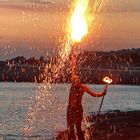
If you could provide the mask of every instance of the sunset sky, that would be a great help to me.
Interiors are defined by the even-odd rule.
[[[23,55],[27,57],[32,56],[36,56],[45,55],[46,52],[49,52],[51,55],[55,50],[56,46],[60,45],[61,40],[66,34],[65,30],[67,18],[69,12],[71,0],[0,0],[0,60],[8,59],[9,58],[20,55]],[[128,48],[140,48],[140,0],[108,0],[105,11],[102,11],[102,26],[100,30],[100,39],[97,41],[102,42],[98,45],[93,47],[92,43],[86,48],[88,49],[109,51],[107,50],[118,50]],[[95,38],[92,35],[91,38]]]

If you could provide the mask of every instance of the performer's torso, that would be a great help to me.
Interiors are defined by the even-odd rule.
[[[82,105],[82,99],[84,91],[83,92],[82,85],[81,84],[77,86],[77,85],[72,84],[72,86],[70,90],[69,101],[69,106],[73,107],[77,107]]]

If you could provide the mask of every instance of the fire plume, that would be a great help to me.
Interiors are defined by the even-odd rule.
[[[75,5],[74,8],[72,15],[70,19],[70,30],[71,38],[73,41],[74,42],[80,42],[81,40],[88,32],[87,14],[88,4],[89,3],[88,0],[77,0]]]

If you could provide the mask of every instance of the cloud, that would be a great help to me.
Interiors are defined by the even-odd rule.
[[[46,56],[48,52],[50,54],[48,55],[54,56],[52,55],[56,55],[57,51],[57,47],[56,47],[54,42],[52,41],[48,41],[47,46],[45,42],[39,42],[35,41],[37,42],[27,41],[17,41],[19,40],[13,41],[7,40],[1,41],[0,39],[0,60],[4,60],[14,58],[16,56],[25,56],[26,58],[33,57],[33,56],[37,58],[39,58],[41,56]],[[53,50],[52,48],[53,46]]]
[[[61,0],[0,0],[0,7],[4,6],[8,8],[18,9],[35,10],[42,12],[46,11],[53,12],[68,12],[69,10],[69,4],[71,3],[66,0],[65,1]],[[101,12],[104,13],[114,13],[131,12],[140,12],[140,0],[108,0],[108,1],[105,6]]]
[[[10,4],[15,3],[53,3],[53,1],[45,0],[11,0],[13,1],[9,0],[0,0],[0,3],[12,3]]]
[[[107,5],[106,3],[106,8],[105,12],[115,13],[128,12],[140,12],[140,0],[108,0]]]
[[[25,10],[41,12],[67,12],[68,10],[68,5],[66,5],[66,4],[53,1],[43,0],[13,0],[15,1],[7,0],[0,0],[0,7],[11,9],[16,9],[14,10],[18,9],[21,10]]]

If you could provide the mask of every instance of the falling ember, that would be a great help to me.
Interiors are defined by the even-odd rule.
[[[78,0],[76,1],[76,5],[75,7],[72,15],[70,19],[70,29],[71,39],[75,42],[80,42],[83,37],[88,33],[88,27],[86,15],[88,6],[88,0]]]
[[[100,11],[101,8],[104,2],[103,0],[94,0],[93,4],[89,4],[89,0],[75,0],[74,4],[74,8],[71,7],[72,11],[71,10],[70,15],[66,29],[68,34],[66,35],[66,39],[61,46],[62,50],[60,50],[59,55],[60,57],[55,65],[51,64],[50,65],[46,65],[46,67],[43,73],[44,79],[43,84],[39,85],[36,96],[31,98],[29,102],[29,106],[26,118],[26,124],[23,131],[25,135],[32,135],[32,132],[33,134],[36,127],[37,126],[39,126],[42,132],[46,132],[46,123],[50,124],[49,125],[49,132],[51,132],[51,134],[58,132],[58,119],[59,117],[58,112],[64,112],[61,110],[65,110],[65,105],[63,104],[58,105],[58,103],[53,93],[52,88],[52,83],[56,82],[55,80],[59,78],[60,73],[62,73],[62,70],[65,66],[65,61],[66,63],[69,59],[69,55],[70,55],[73,43],[77,44],[76,43],[81,41],[82,39],[90,30],[91,25],[95,27],[96,20],[98,16],[97,15],[95,16],[96,11]],[[94,18],[94,24],[91,24],[93,20],[93,16]],[[52,121],[53,119],[53,123],[51,124],[48,122]],[[90,13],[92,10],[92,16]],[[89,5],[91,6],[89,9]],[[69,68],[68,71],[69,73]],[[53,106],[56,105],[58,106]]]
[[[108,77],[105,77],[103,80],[105,83],[110,84],[114,81]]]

